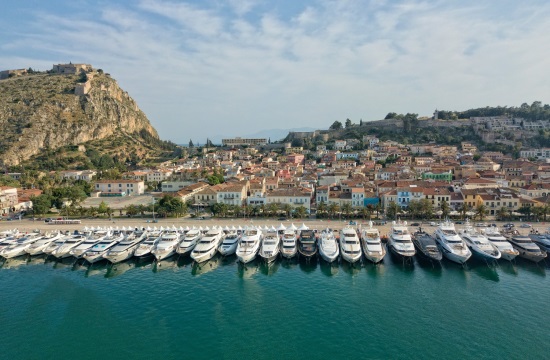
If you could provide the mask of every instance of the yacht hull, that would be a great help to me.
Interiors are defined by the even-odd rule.
[[[136,248],[135,247],[131,249],[124,250],[115,255],[107,254],[103,257],[107,260],[113,264],[119,263],[131,258],[132,257],[134,253]]]
[[[396,248],[392,245],[388,245],[389,249],[392,254],[399,259],[403,260],[404,261],[412,261],[412,260],[414,256],[414,251],[413,253],[409,252],[404,252],[399,249]]]
[[[211,259],[216,253],[216,248],[214,247],[213,249],[205,253],[203,253],[197,254],[192,252],[191,255],[191,257],[195,262],[200,263],[205,262]]]

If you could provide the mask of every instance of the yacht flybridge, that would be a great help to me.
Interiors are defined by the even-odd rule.
[[[335,261],[338,257],[340,253],[338,244],[336,238],[332,229],[327,228],[321,232],[319,239],[319,254],[326,262],[331,263]]]

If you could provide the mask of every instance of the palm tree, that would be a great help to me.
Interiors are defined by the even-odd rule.
[[[396,203],[393,201],[391,201],[388,205],[386,210],[386,214],[388,218],[392,218],[395,220],[401,211],[402,211],[400,206]]]
[[[274,216],[276,215],[279,208],[279,205],[276,203],[269,203],[267,206],[267,214],[269,214],[269,216]]]
[[[540,215],[542,215],[543,210],[542,207],[536,206],[532,208],[532,212],[535,220],[538,220]]]
[[[349,203],[344,203],[342,206],[342,211],[343,215],[347,218],[350,218],[351,214],[353,210],[352,205]]]
[[[546,204],[540,209],[542,209],[543,221],[546,221],[547,214],[550,213],[550,204]]]
[[[483,221],[488,212],[487,207],[483,204],[479,204],[475,209],[475,214],[478,218],[479,216],[480,221]]]
[[[296,218],[300,218],[300,219],[305,217],[307,213],[307,209],[303,206],[300,206],[295,209],[295,214]]]
[[[501,208],[497,210],[496,216],[500,221],[504,221],[508,216],[509,215],[508,210],[506,207],[501,207]]]
[[[340,206],[336,203],[333,202],[328,205],[328,212],[331,218],[335,218],[334,217],[339,210],[340,210]]]
[[[287,217],[290,217],[292,210],[292,206],[289,204],[284,204],[282,208],[282,209],[285,213]]]
[[[361,217],[366,220],[368,217],[369,221],[372,213],[372,212],[368,207],[362,207],[360,210]]]
[[[322,215],[327,212],[327,204],[323,201],[322,201],[317,204],[317,208],[316,213],[318,218],[320,214],[321,215]]]
[[[466,216],[466,213],[470,211],[471,208],[467,203],[463,202],[459,208],[460,213],[461,215],[461,219],[464,220]]]
[[[137,206],[137,210],[140,214],[140,215],[142,218],[147,210],[147,206],[143,204],[141,204]]]

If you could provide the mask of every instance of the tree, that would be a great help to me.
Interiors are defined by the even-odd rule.
[[[194,146],[194,145],[191,139],[189,141],[189,148],[193,148]]]
[[[501,220],[499,221],[504,221],[508,216],[508,211],[506,207],[501,207],[501,208],[497,210],[496,215],[497,219]]]
[[[420,199],[422,217],[426,219],[429,219],[433,217],[434,211],[434,207],[432,203],[429,199]]]
[[[267,206],[267,214],[270,216],[276,216],[279,208],[279,205],[276,203],[269,203]]]
[[[331,218],[334,218],[335,214],[339,212],[340,208],[338,204],[336,203],[330,203],[328,206],[328,212]]]
[[[98,209],[98,214],[101,215],[106,214],[108,212],[109,208],[109,206],[103,201],[99,204]]]
[[[532,210],[530,206],[524,204],[518,211],[520,213],[527,216],[528,219],[530,219],[532,212]]]
[[[336,121],[328,128],[331,130],[341,130],[343,127],[341,122],[340,121]]]
[[[295,209],[295,217],[300,219],[305,217],[307,214],[307,210],[304,206],[300,206]]]
[[[483,221],[488,212],[487,207],[483,204],[479,204],[475,209],[475,215],[480,219],[478,220]]]
[[[393,119],[397,118],[398,114],[394,112],[389,112],[385,117],[384,119]]]
[[[460,216],[461,214],[461,219],[464,220],[466,216],[466,213],[470,211],[471,207],[467,203],[463,202],[459,208]]]
[[[292,206],[289,204],[284,204],[282,209],[285,213],[287,217],[290,217],[292,210]]]
[[[348,218],[351,216],[353,209],[351,203],[344,203],[342,206],[342,212],[345,217]]]
[[[396,203],[394,201],[390,201],[390,202],[387,207],[386,212],[386,216],[391,219],[396,220],[397,217],[401,212],[402,211],[400,206]]]
[[[316,215],[316,217],[319,217],[319,215],[323,216],[327,211],[327,204],[323,201],[322,201],[317,204]]]
[[[137,206],[132,204],[127,206],[126,205],[125,211],[128,216],[134,216],[138,214],[139,212],[139,210]]]
[[[446,200],[442,200],[441,204],[440,205],[440,209],[442,212],[442,217],[447,219],[450,213],[450,207]]]
[[[33,205],[33,210],[35,214],[39,215],[43,215],[49,212],[52,206],[51,195],[42,194],[38,196],[31,196],[30,200],[32,201]]]
[[[351,128],[353,124],[352,125],[352,121],[348,118],[347,120],[346,118],[345,124],[345,128],[347,129]]]

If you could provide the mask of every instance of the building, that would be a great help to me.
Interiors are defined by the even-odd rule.
[[[146,180],[149,182],[161,182],[165,180],[168,180],[172,174],[172,170],[164,169],[158,169],[160,170],[156,170],[149,172],[146,176]]]
[[[18,203],[18,193],[16,188],[4,186],[0,186],[0,215],[4,215],[8,214],[13,211]]]
[[[97,180],[94,187],[96,191],[100,192],[102,196],[114,196],[135,195],[139,195],[143,194],[145,190],[145,186],[143,181],[137,180]]]
[[[238,183],[240,184],[231,184],[226,187],[220,189],[217,193],[217,203],[222,203],[228,205],[233,205],[242,206],[246,200],[247,196],[246,185]]]
[[[0,80],[6,79],[17,76],[21,76],[27,74],[27,69],[15,69],[13,70],[5,70],[0,72]]]
[[[311,208],[311,197],[312,193],[310,189],[300,188],[279,188],[267,192],[266,196],[267,204],[275,203],[283,205],[288,204],[295,208],[295,207],[304,206],[307,210],[309,212]]]
[[[66,171],[60,171],[60,175],[63,179],[78,180],[82,180],[88,182],[92,181],[93,177],[97,174],[96,171],[92,170],[70,170]]]
[[[451,171],[435,172],[434,170],[433,172],[429,171],[430,172],[426,172],[422,173],[422,180],[426,180],[431,179],[441,181],[452,181],[453,175]]]
[[[53,73],[62,74],[77,74],[83,72],[91,72],[93,67],[89,64],[74,64],[70,63],[68,64],[61,64],[53,65],[52,70]]]
[[[234,138],[222,139],[222,145],[230,147],[235,146],[244,146],[265,145],[268,143],[267,139],[263,138],[245,138],[238,137]]]

